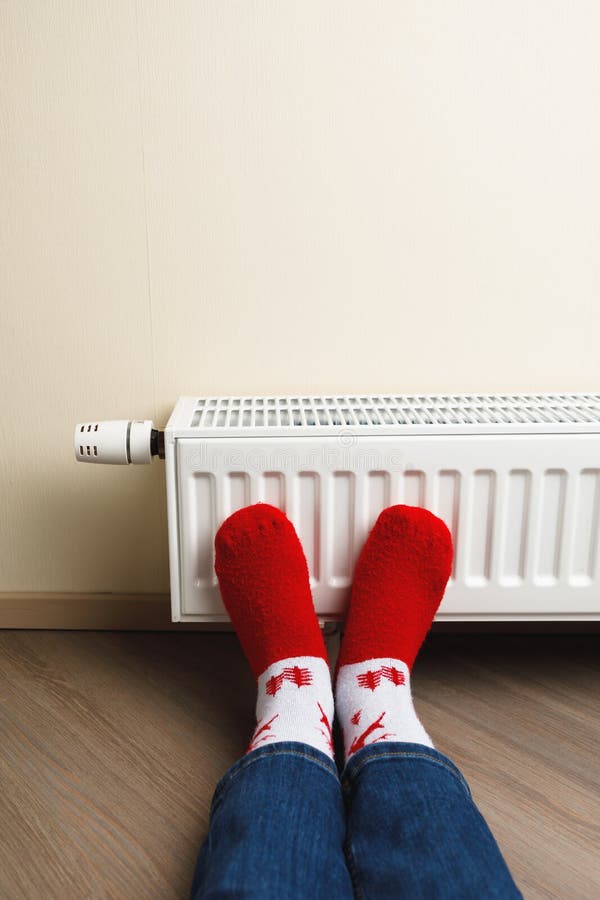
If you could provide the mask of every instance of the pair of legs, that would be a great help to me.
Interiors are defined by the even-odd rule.
[[[263,503],[235,512],[217,532],[215,565],[223,599],[257,682],[257,724],[246,754],[221,779],[213,799],[208,837],[199,853],[192,889],[192,899],[229,897],[276,898],[511,898],[520,896],[489,828],[473,802],[468,785],[456,766],[435,748],[415,712],[410,691],[411,668],[444,593],[451,568],[452,544],[445,524],[426,510],[398,505],[381,512],[356,565],[347,624],[332,688],[326,651],[313,607],[305,557],[293,526],[280,511]],[[344,742],[344,762],[340,776],[334,758],[333,735],[334,692],[336,710]]]

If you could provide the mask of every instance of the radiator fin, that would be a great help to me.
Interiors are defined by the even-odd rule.
[[[537,531],[538,539],[537,555],[534,580],[538,585],[555,585],[559,578],[563,551],[563,520],[565,499],[566,477],[566,471],[559,469],[550,469],[543,473],[541,481],[541,514]]]
[[[407,470],[404,474],[404,493],[402,502],[408,505],[421,506],[426,506],[425,497],[426,477],[424,471]]]
[[[197,587],[203,587],[214,584],[214,570],[213,534],[215,514],[214,502],[215,498],[215,478],[210,474],[198,472],[193,476],[193,488],[189,503],[183,507],[182,511],[189,528],[198,536],[194,550],[194,565],[195,583]]]
[[[250,477],[248,473],[238,472],[229,472],[225,482],[226,488],[226,516],[250,504]]]
[[[599,551],[600,527],[600,469],[584,469],[579,473],[577,488],[577,505],[570,582],[575,585],[583,585],[590,584],[597,575]]]
[[[460,506],[460,497],[461,479],[460,472],[453,470],[441,470],[437,476],[437,491],[434,509],[435,514],[444,520],[450,530],[454,548],[458,546],[458,529]],[[453,565],[451,577],[453,581],[456,577],[456,552],[453,558]]]
[[[506,510],[503,523],[503,538],[502,542],[503,554],[500,575],[500,582],[507,586],[515,586],[523,583],[525,577],[527,557],[529,546],[531,472],[522,469],[510,470],[507,477],[505,494],[506,498]]]
[[[263,502],[268,503],[280,509],[285,512],[284,476],[282,472],[267,471],[262,476],[262,490],[257,502]]]
[[[492,556],[495,503],[495,472],[487,470],[478,470],[473,473],[471,484],[471,505],[469,513],[470,537],[465,580],[468,585],[480,587],[484,586],[490,577]]]
[[[300,472],[294,476],[295,496],[294,500],[295,514],[294,519],[298,524],[298,530],[302,537],[302,543],[307,562],[310,577],[313,584],[320,580],[320,515],[320,476],[313,472]]]
[[[390,505],[390,473],[383,471],[368,471],[367,508],[366,528],[368,532],[371,529],[382,510]]]
[[[330,517],[329,530],[331,551],[330,576],[330,584],[335,587],[343,587],[350,584],[352,573],[351,561],[353,556],[354,512],[355,507],[354,498],[355,492],[354,473],[335,471],[332,476],[332,501],[330,505]]]

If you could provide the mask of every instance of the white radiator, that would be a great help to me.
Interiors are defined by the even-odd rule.
[[[535,620],[600,619],[600,394],[564,394],[524,396],[414,396],[179,398],[165,430],[172,611],[173,621],[226,621],[214,572],[213,539],[218,526],[234,509],[263,500],[281,508],[295,524],[307,557],[316,609],[322,620],[340,619],[346,607],[355,559],[380,510],[397,502],[426,507],[444,519],[454,536],[455,557],[452,577],[438,615],[439,620]]]

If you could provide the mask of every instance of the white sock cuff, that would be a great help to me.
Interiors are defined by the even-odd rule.
[[[389,658],[373,658],[362,662],[341,666],[337,675],[335,695],[337,711],[343,733],[346,759],[362,747],[382,741],[409,742],[433,746],[431,739],[419,720],[413,705],[410,684],[410,671],[405,661]]]
[[[252,749],[264,743],[295,741],[311,745],[333,758],[333,742],[332,731],[334,704],[329,667],[327,661],[320,657],[302,656],[283,659],[272,664],[258,677],[256,710],[257,726],[250,745]]]

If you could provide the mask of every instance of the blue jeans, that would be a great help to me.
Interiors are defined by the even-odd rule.
[[[320,751],[299,742],[281,742],[256,749],[236,762],[219,782],[212,801],[209,832],[199,854],[191,892],[192,900],[213,900],[217,898],[258,898],[265,900],[380,898],[472,898],[489,900],[521,897],[487,824],[473,802],[468,785],[457,767],[439,751],[417,744],[390,742],[371,744],[352,756],[339,779],[335,763]]]

